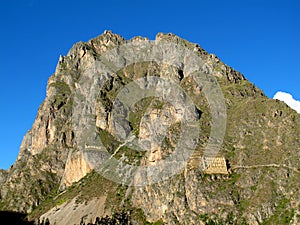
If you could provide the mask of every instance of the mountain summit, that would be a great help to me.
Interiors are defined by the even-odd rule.
[[[87,42],[76,43],[66,56],[60,56],[55,73],[48,80],[46,100],[41,104],[33,125],[24,137],[16,163],[7,171],[0,171],[0,210],[28,213],[28,218],[39,223],[43,221],[52,224],[157,224],[300,224],[300,137],[300,115],[280,101],[267,98],[262,91],[249,82],[243,75],[225,64],[213,54],[209,54],[197,44],[191,43],[173,34],[158,33],[154,42],[140,36],[129,40],[106,30],[102,35]]]

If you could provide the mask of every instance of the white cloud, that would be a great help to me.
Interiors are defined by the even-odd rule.
[[[299,113],[300,113],[300,101],[294,99],[292,95],[288,93],[279,91],[274,95],[273,99],[277,99],[282,101],[284,102],[290,107],[295,110]]]

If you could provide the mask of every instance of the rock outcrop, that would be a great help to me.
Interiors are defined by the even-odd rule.
[[[208,53],[198,45],[191,43],[172,34],[158,33],[154,47],[148,39],[140,37],[127,40],[107,30],[102,35],[89,41],[76,43],[66,56],[61,56],[54,74],[49,78],[46,98],[40,107],[33,125],[24,138],[15,164],[7,171],[0,171],[0,209],[30,213],[32,219],[48,217],[55,224],[81,223],[70,218],[75,214],[81,219],[76,208],[89,214],[88,219],[94,221],[96,216],[102,217],[125,211],[129,213],[133,225],[160,221],[169,224],[206,224],[210,222],[225,224],[300,224],[300,202],[299,177],[300,116],[283,103],[266,97],[263,92],[252,84],[240,73],[223,63],[213,54]],[[192,73],[195,68],[203,75],[202,85]],[[163,43],[167,48],[160,52],[158,43]],[[213,88],[216,82],[220,86],[220,93]],[[213,103],[209,95],[220,100]],[[151,58],[149,52],[158,59]],[[165,62],[166,57],[172,64]],[[275,164],[279,166],[265,166]]]

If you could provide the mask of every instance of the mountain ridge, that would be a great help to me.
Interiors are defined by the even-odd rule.
[[[150,153],[146,155],[135,154],[130,148],[123,148],[115,137],[117,130],[110,123],[111,105],[116,96],[117,91],[131,80],[137,80],[145,76],[171,77],[189,94],[200,111],[190,111],[201,128],[200,136],[196,151],[200,154],[203,150],[211,129],[209,107],[204,93],[198,91],[196,83],[177,68],[164,66],[154,62],[136,63],[119,71],[115,77],[107,79],[99,99],[95,100],[91,94],[94,83],[89,83],[89,77],[93,75],[89,70],[105,52],[128,43],[148,41],[146,38],[136,37],[128,41],[110,31],[105,31],[102,35],[86,42],[78,42],[70,50],[66,56],[61,56],[57,65],[55,73],[48,80],[46,99],[41,105],[32,128],[24,137],[16,163],[7,171],[0,171],[1,192],[0,197],[0,209],[32,213],[34,219],[46,212],[39,206],[47,204],[47,211],[52,204],[71,204],[69,208],[76,207],[75,200],[81,198],[88,204],[96,198],[104,198],[104,209],[101,216],[112,215],[123,210],[133,210],[134,219],[137,224],[147,221],[153,222],[161,220],[168,224],[204,224],[210,220],[225,221],[230,217],[238,224],[246,223],[253,224],[273,224],[286,214],[292,225],[299,222],[299,205],[300,197],[297,193],[299,180],[299,132],[299,115],[283,103],[266,97],[263,92],[252,84],[240,73],[223,63],[213,54],[209,54],[197,44],[191,43],[172,34],[157,33],[156,39],[172,42],[184,47],[197,54],[208,67],[208,74],[212,75],[218,82],[224,95],[228,122],[224,142],[219,153],[224,156],[228,162],[229,175],[205,174],[201,170],[185,168],[174,177],[156,184],[135,188],[117,185],[94,174],[91,163],[95,156],[104,161],[107,156],[99,151],[80,151],[88,145],[80,142],[87,132],[86,141],[90,143],[100,140],[107,150],[111,155],[119,147],[122,151],[115,156],[120,160],[128,160],[133,164],[149,165],[164,158],[173,152],[178,140],[179,125],[168,120],[164,120],[169,127],[168,134],[162,141],[162,147],[150,146]],[[175,121],[179,118],[172,107],[160,99],[146,99],[136,104],[130,119],[130,124],[135,133],[145,138],[153,136],[155,130],[165,128],[161,126],[153,129],[140,126],[144,113],[153,118],[171,118]],[[99,182],[107,184],[111,191],[104,186],[94,194],[84,189],[84,184],[97,189],[97,185],[92,183],[94,175]],[[82,96],[83,101],[92,102],[85,108],[73,108],[76,101],[75,97]],[[84,131],[81,125],[88,126],[92,125],[96,129]],[[263,193],[266,187],[271,187],[271,193]],[[70,194],[59,202],[54,199]],[[144,125],[152,124],[152,120],[144,120]],[[272,167],[265,167],[261,165],[280,165]],[[155,144],[159,139],[149,139]],[[217,213],[216,206],[223,211]],[[91,114],[94,118],[86,119]],[[71,221],[79,224],[80,221]],[[89,194],[82,193],[83,190]],[[55,220],[55,216],[50,219]]]

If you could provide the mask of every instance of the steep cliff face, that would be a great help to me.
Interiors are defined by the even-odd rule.
[[[74,45],[67,56],[61,56],[54,74],[49,78],[46,99],[39,109],[35,122],[24,138],[17,161],[9,171],[0,171],[1,199],[0,208],[32,213],[32,219],[42,215],[59,224],[79,224],[78,217],[94,221],[96,216],[114,215],[123,211],[130,212],[132,224],[161,221],[167,224],[202,224],[217,221],[227,224],[289,224],[300,223],[300,193],[299,189],[300,175],[300,119],[298,114],[281,102],[269,99],[241,74],[223,63],[214,54],[209,54],[198,45],[190,43],[172,34],[157,34],[155,43],[165,43],[162,51],[145,38],[137,37],[127,41],[120,36],[107,31],[100,36],[85,43],[81,42]],[[189,75],[196,67],[203,76],[200,85],[197,76]],[[78,210],[87,207],[93,216],[85,217],[87,212]],[[215,80],[220,87],[221,95],[213,87]],[[210,162],[217,167],[205,169],[205,165]],[[71,219],[73,207],[77,219]],[[69,218],[60,219],[68,211]],[[211,146],[215,146],[212,151],[206,152]],[[218,155],[216,163],[211,159]],[[210,95],[217,98],[213,103]]]
[[[1,187],[2,204],[4,209],[10,209],[24,212],[29,212],[41,202],[54,189],[58,190],[60,183],[62,186],[78,180],[91,171],[90,167],[83,157],[81,160],[79,155],[75,160],[77,154],[75,150],[79,150],[75,138],[80,136],[80,128],[76,127],[72,121],[72,116],[77,113],[73,108],[73,100],[76,87],[76,82],[79,78],[80,74],[95,60],[96,55],[122,42],[124,40],[117,35],[108,33],[100,37],[92,40],[88,43],[76,43],[66,57],[60,57],[56,71],[49,79],[47,87],[47,91],[46,98],[38,110],[37,116],[32,127],[25,136],[21,145],[19,155],[16,162],[8,172],[8,177]],[[72,165],[73,160],[77,163],[81,163],[77,172]],[[66,163],[69,159],[71,160],[65,169]],[[66,179],[66,182],[61,182],[62,177]],[[70,155],[73,151],[75,155]]]
[[[6,181],[7,173],[5,170],[0,170],[0,184],[2,184]]]

